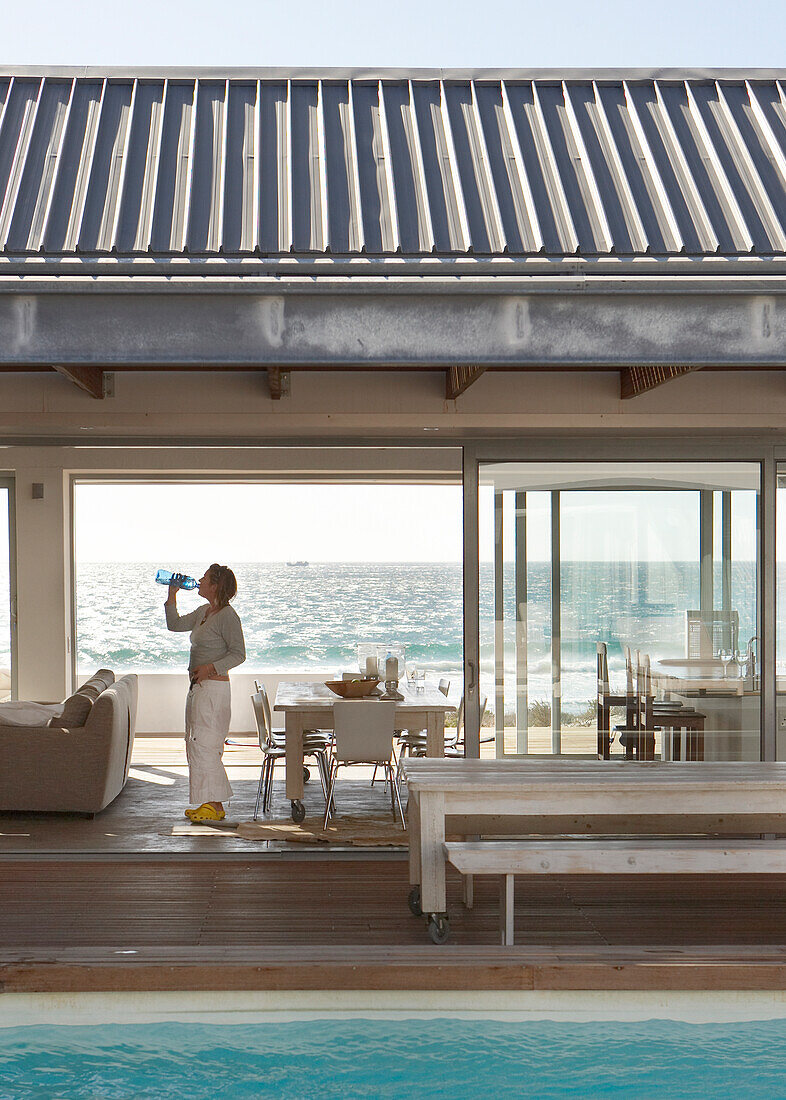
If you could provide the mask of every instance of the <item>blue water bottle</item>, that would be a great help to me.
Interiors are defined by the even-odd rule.
[[[164,569],[158,569],[155,579],[157,583],[168,586],[172,583],[172,579],[174,575],[172,572]],[[178,582],[179,589],[192,590],[198,588],[198,581],[188,575]]]

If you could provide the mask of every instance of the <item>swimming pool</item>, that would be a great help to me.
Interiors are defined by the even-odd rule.
[[[140,1098],[282,1098],[446,1098],[578,1097],[679,1098],[773,1098],[785,1095],[786,1020],[775,1001],[776,1019],[639,1019],[642,1001],[630,1020],[590,1018],[538,1018],[539,1014],[435,1013],[265,1013],[254,1018],[244,1011],[187,1015],[186,1020],[160,1018],[128,1023],[38,1023],[0,1028],[0,1097],[4,1100],[136,1100]],[[77,1022],[81,1018],[77,998],[72,998]]]

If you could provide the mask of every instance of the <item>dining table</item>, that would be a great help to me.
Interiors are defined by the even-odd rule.
[[[273,709],[284,714],[285,736],[286,797],[290,800],[293,821],[299,822],[305,819],[303,730],[330,730],[334,729],[333,706],[341,698],[323,683],[315,682],[280,680],[277,689]],[[458,709],[434,684],[414,685],[401,681],[398,688],[401,699],[396,701],[395,726],[397,731],[426,731],[426,756],[443,758],[445,745],[445,716]],[[378,694],[369,698],[381,698]]]

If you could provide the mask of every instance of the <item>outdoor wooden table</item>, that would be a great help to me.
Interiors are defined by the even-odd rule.
[[[333,729],[333,706],[340,698],[323,684],[316,682],[279,681],[273,709],[284,713],[286,744],[286,796],[291,800],[293,820],[300,821],[305,817],[303,771],[303,731],[311,729]],[[426,752],[429,757],[444,757],[444,736],[445,714],[457,710],[436,686],[427,685],[419,692],[403,681],[399,686],[399,692],[405,697],[396,704],[395,725],[396,730],[426,731]]]
[[[494,818],[499,827],[484,831],[507,832],[504,817],[515,818],[516,831],[523,835],[539,832],[538,819],[560,816],[605,819],[624,816],[628,832],[636,832],[636,821],[677,822],[683,826],[675,831],[692,832],[690,821],[711,818],[721,821],[750,822],[754,832],[762,831],[761,820],[780,819],[779,833],[786,830],[786,764],[771,763],[705,762],[684,763],[575,760],[560,758],[501,760],[432,760],[413,758],[404,761],[403,769],[409,792],[408,820],[410,853],[410,909],[429,915],[435,941],[442,943],[441,930],[447,926],[444,848],[447,816],[462,816],[462,832],[469,834],[484,832],[479,819]]]

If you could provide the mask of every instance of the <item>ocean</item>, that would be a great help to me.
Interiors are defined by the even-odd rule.
[[[356,668],[357,641],[399,642],[406,647],[407,664],[424,667],[434,676],[446,676],[460,689],[463,660],[463,572],[461,563],[378,563],[344,562],[290,566],[285,563],[245,563],[237,565],[238,593],[234,603],[245,628],[248,672],[336,672]],[[685,609],[698,607],[699,570],[696,562],[609,563],[564,561],[561,569],[562,706],[583,708],[595,694],[595,645],[599,639],[609,643],[612,674],[620,678],[625,644],[649,653],[653,660],[685,654]],[[200,576],[205,563],[81,563],[77,570],[77,649],[80,674],[104,665],[117,671],[162,672],[183,670],[188,654],[188,636],[166,631],[163,608],[167,590],[153,581],[159,564]],[[528,563],[528,687],[530,701],[551,697],[551,660],[550,563]],[[492,562],[481,563],[481,685],[494,704],[494,582]],[[734,562],[732,574],[733,603],[740,615],[739,648],[755,633],[755,562]],[[515,705],[515,599],[513,562],[504,565],[506,711]],[[200,599],[193,593],[180,594],[180,609],[192,609]],[[720,592],[719,568],[715,591]]]

